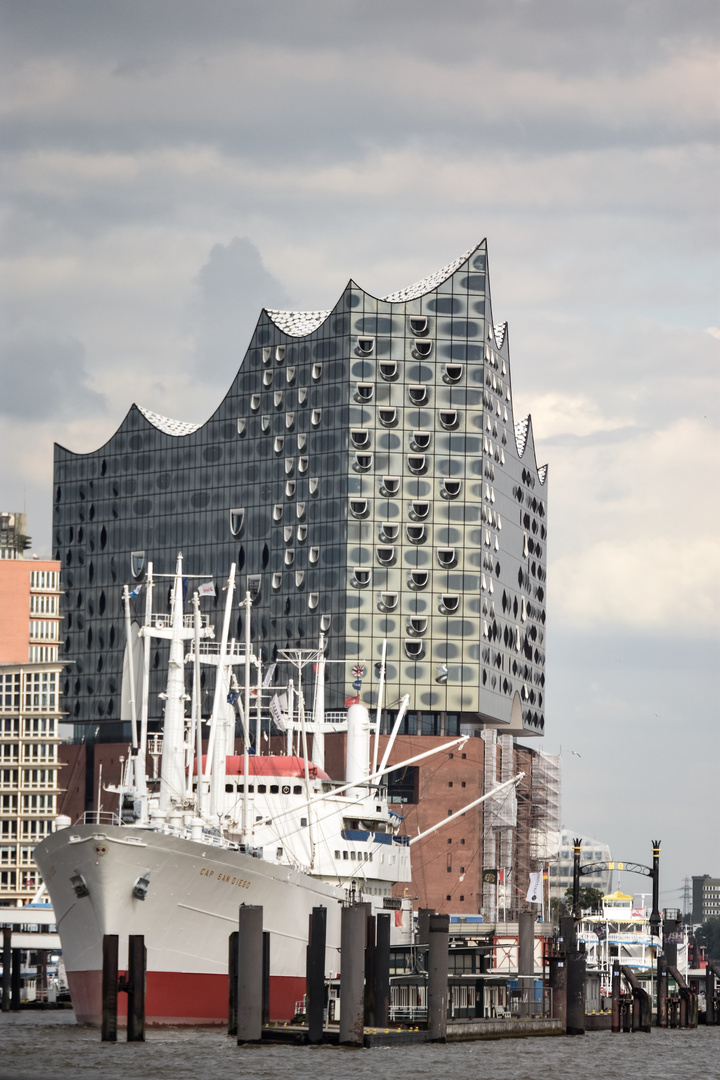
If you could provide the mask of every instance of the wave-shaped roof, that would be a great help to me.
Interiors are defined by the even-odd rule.
[[[166,434],[174,436],[182,436],[190,434],[199,429],[203,424],[177,420],[162,416],[148,409],[138,406],[139,410],[143,415],[154,427]]]
[[[320,326],[330,314],[332,309],[320,311],[286,311],[274,309],[266,309],[268,315],[279,329],[291,336],[304,336],[312,332]]]
[[[407,287],[385,296],[382,299],[388,302],[403,302],[418,298],[440,285],[464,263],[473,253],[477,249],[477,244],[452,262],[441,268],[431,275],[424,278]]]

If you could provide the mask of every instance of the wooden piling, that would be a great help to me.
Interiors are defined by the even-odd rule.
[[[102,999],[101,1041],[117,1042],[117,1006],[118,984],[118,935],[111,935],[105,934],[103,938],[102,952],[103,956],[101,993]]]
[[[341,913],[341,998],[339,1042],[343,1045],[362,1046],[364,1033],[364,997],[365,949],[367,904],[343,906]]]
[[[567,1010],[566,1031],[567,1035],[585,1035],[586,967],[586,953],[575,948],[567,954]]]
[[[227,1032],[228,1036],[237,1036],[237,1021],[238,953],[238,931],[232,931],[228,939],[228,1023]]]
[[[375,1025],[380,1028],[387,1028],[389,1017],[390,975],[390,958],[391,918],[390,914],[378,914],[376,921],[375,976]]]
[[[21,976],[22,960],[22,950],[18,949],[12,949],[12,964],[11,987],[11,1007],[13,1011],[19,1011],[21,1003],[21,990],[22,980]]]
[[[146,960],[146,949],[143,935],[130,935],[128,939],[128,976],[127,991],[128,995],[127,1014],[127,1042],[145,1042]]]
[[[322,1041],[324,1028],[323,1017],[325,1001],[325,970],[327,910],[324,906],[313,907],[309,922],[309,937],[307,955],[307,977],[306,981],[307,999],[306,1019],[308,1026],[308,1042],[315,1045]]]
[[[712,962],[708,962],[706,970],[705,988],[706,1008],[706,1025],[712,1026],[717,1023],[715,1000],[715,974],[712,966]]]
[[[535,913],[530,911],[519,912],[518,924],[519,928],[518,941],[518,983],[521,994],[520,1003],[520,1015],[525,1017],[531,1015],[534,990],[534,983],[535,963],[534,959],[535,931]]]
[[[9,1012],[11,1005],[12,961],[12,929],[6,926],[3,930],[3,979],[2,986],[3,990],[2,1009],[3,1012]]]
[[[664,956],[657,957],[657,1018],[656,1023],[659,1028],[668,1028],[668,982],[667,961]]]
[[[621,975],[619,961],[614,961],[612,971],[612,984],[611,988],[612,998],[611,1029],[613,1033],[619,1033],[621,1030],[620,1005],[621,991]]]
[[[428,977],[428,1034],[431,1041],[446,1042],[447,1032],[448,988],[449,936],[449,915],[432,915],[429,922]]]
[[[263,951],[262,974],[263,985],[262,992],[262,1022],[263,1026],[267,1025],[270,1020],[270,954],[271,944],[269,931],[263,931],[263,940],[262,945]]]
[[[254,905],[241,905],[239,910],[238,949],[237,1043],[261,1042],[262,1032],[263,956],[263,907]]]
[[[375,981],[376,959],[376,923],[374,915],[368,915],[366,921],[365,972],[364,1009],[364,1022],[366,1026],[376,1026],[375,1011]]]

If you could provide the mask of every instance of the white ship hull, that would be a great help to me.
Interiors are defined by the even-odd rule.
[[[327,907],[326,976],[336,976],[340,969],[340,913],[345,890],[296,870],[262,861],[245,853],[150,830],[116,826],[78,825],[56,832],[35,849],[35,856],[54,905],[75,1014],[80,1023],[100,1024],[101,1013],[102,938],[106,934],[118,934],[120,971],[127,967],[127,942],[129,934],[143,934],[147,951],[147,1021],[152,1024],[222,1024],[227,1018],[228,986],[228,936],[237,926],[239,904],[262,905],[265,929],[270,933],[270,1018],[290,1019],[304,994],[308,919],[314,905]],[[145,900],[133,898],[134,885],[142,875],[150,880]],[[70,879],[79,872],[89,893],[78,898]],[[120,1015],[125,1009],[124,995],[120,994]]]

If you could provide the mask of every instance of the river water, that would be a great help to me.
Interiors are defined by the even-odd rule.
[[[101,1044],[99,1030],[78,1026],[71,1011],[0,1014],[0,1080],[62,1080],[92,1078],[102,1080],[198,1080],[239,1077],[247,1080],[330,1080],[376,1080],[390,1076],[395,1080],[550,1080],[717,1080],[720,1076],[720,1026],[689,1031],[653,1029],[651,1035],[596,1033],[574,1038],[542,1037],[457,1044],[361,1050],[333,1047],[240,1047],[219,1028],[169,1028],[148,1030],[145,1044]]]

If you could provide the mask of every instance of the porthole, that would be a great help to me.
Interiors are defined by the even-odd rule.
[[[284,556],[284,562],[285,566],[289,567],[294,563],[295,557],[295,552],[293,548],[285,549]]]
[[[306,456],[301,456],[298,460],[298,470],[300,474],[306,473],[309,466],[309,458]]]
[[[272,574],[272,588],[276,590],[280,589],[282,585],[282,573],[278,572]]]
[[[294,497],[296,490],[296,480],[287,480],[285,488],[286,497],[290,498]]]
[[[296,534],[298,542],[302,542],[306,541],[308,529],[307,525],[298,525]]]

